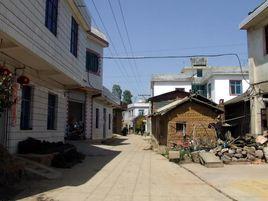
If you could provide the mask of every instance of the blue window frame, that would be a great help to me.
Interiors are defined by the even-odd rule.
[[[75,57],[77,57],[78,47],[78,24],[74,18],[72,16],[71,25],[71,36],[70,51]]]
[[[230,80],[230,95],[238,95],[242,94],[242,81],[240,80]]]
[[[57,33],[57,24],[58,8],[58,0],[46,0],[46,12],[45,25],[56,37]]]
[[[109,125],[109,130],[111,130],[111,114],[109,114],[109,123],[108,121]]]
[[[47,122],[47,129],[50,130],[56,130],[56,113],[57,109],[56,106],[57,108],[56,102],[57,104],[57,96],[52,94],[48,94],[48,105]]]
[[[32,128],[31,122],[32,108],[32,87],[30,86],[24,86],[22,87],[21,104],[21,110],[20,125],[20,129],[23,130],[31,130]]]
[[[207,86],[207,94],[208,98],[211,98],[212,94],[212,87],[210,82]]]
[[[202,77],[203,75],[203,70],[201,69],[197,69],[197,77]]]
[[[265,34],[265,53],[268,54],[268,25],[265,26],[265,32],[264,30]]]
[[[100,109],[96,108],[96,114],[95,119],[96,117],[95,122],[95,128],[97,128],[98,130],[99,126],[99,110]]]
[[[99,56],[96,54],[88,50],[87,49],[86,56],[86,68],[87,72],[89,72],[93,73],[98,74],[100,73],[99,62]]]

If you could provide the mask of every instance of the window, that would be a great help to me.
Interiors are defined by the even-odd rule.
[[[45,25],[56,37],[57,33],[57,23],[58,7],[58,0],[47,0],[46,3],[46,12]]]
[[[109,114],[109,131],[111,128],[111,114]]]
[[[211,93],[212,89],[211,84],[210,82],[207,86],[207,92],[208,98],[212,98],[211,97],[212,91]]]
[[[268,54],[268,24],[265,28],[265,53]]]
[[[240,95],[242,92],[242,81],[240,80],[230,80],[230,95]]]
[[[30,86],[23,86],[22,88],[21,105],[21,110],[20,125],[20,129],[25,130],[32,129],[31,121],[32,107],[32,87]]]
[[[52,94],[48,94],[48,105],[47,122],[47,129],[50,130],[55,130],[56,128],[56,113],[57,107],[56,109],[57,96]]]
[[[141,109],[139,111],[139,116],[144,116],[144,111],[145,110]]]
[[[99,59],[98,55],[95,54],[89,51],[87,51],[86,56],[86,69],[89,73],[89,71],[97,74],[99,73]]]
[[[95,127],[98,128],[99,128],[99,110],[100,109],[96,108],[96,118],[95,125],[96,123]]]
[[[202,77],[203,76],[203,72],[202,69],[197,69],[197,77]]]
[[[175,88],[176,91],[180,91],[184,92],[185,90],[185,88]]]
[[[72,16],[71,29],[71,37],[70,52],[76,57],[77,57],[78,47],[78,25],[74,18]]]
[[[183,135],[184,137],[186,133],[186,123],[176,123],[176,132]]]

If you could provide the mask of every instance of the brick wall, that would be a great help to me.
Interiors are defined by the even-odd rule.
[[[208,126],[209,123],[214,122],[218,114],[212,109],[203,105],[192,102],[187,103],[180,106],[168,113],[163,117],[167,122],[168,127],[166,131],[167,133],[167,145],[170,146],[174,143],[179,144],[177,143],[181,143],[185,140],[180,132],[180,134],[176,132],[176,123],[185,122],[186,124],[186,135],[188,136],[194,137],[197,142],[204,144],[208,143],[209,144],[214,144],[216,141],[215,129],[209,129]],[[195,135],[193,136],[193,132],[195,129]]]
[[[114,109],[113,112],[114,113],[113,118],[113,132],[117,134],[121,134],[122,129],[123,125],[122,120],[123,122],[122,110],[120,109]]]

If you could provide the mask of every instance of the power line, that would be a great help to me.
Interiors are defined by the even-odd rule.
[[[112,59],[123,60],[128,60],[133,59],[137,60],[152,59],[176,59],[185,58],[202,57],[215,57],[232,56],[236,56],[240,57],[235,53],[224,53],[222,54],[205,54],[187,55],[174,55],[156,56],[136,56],[132,57],[128,56],[122,56],[114,57],[106,56],[102,58],[107,59],[109,59],[114,60]]]
[[[100,13],[94,1],[95,0],[92,0],[93,6],[95,9],[98,16],[98,18],[99,18],[104,30],[105,31],[108,38],[110,42],[110,44],[113,50],[115,55],[118,55],[118,52],[114,45],[111,37],[106,26],[105,25]],[[124,74],[125,74],[127,78],[129,76],[127,71],[124,66],[121,62],[120,60],[118,64],[117,62],[117,66],[118,66],[121,73],[122,73],[123,77],[125,77]],[[136,93],[138,93],[138,88],[136,85],[135,88]],[[113,54],[110,48],[108,48],[109,52],[113,55]],[[95,23],[97,26],[96,22]],[[94,19],[93,17],[92,19]]]
[[[148,50],[144,50],[134,51],[134,53],[152,53],[163,52],[167,52],[183,50],[188,50],[205,49],[214,48],[227,47],[244,46],[247,44],[245,43],[235,43],[233,44],[222,44],[207,46],[197,46],[189,47],[185,47],[170,49],[162,49]]]
[[[115,13],[110,0],[108,0],[108,3],[112,13],[113,18],[115,22],[117,30],[119,34],[120,39],[123,45],[123,47],[125,51],[126,54],[128,54],[128,51],[125,44],[122,34],[119,27],[118,21],[117,21]],[[135,78],[137,82],[137,84],[141,85],[140,84],[140,83],[137,78],[139,76],[137,75],[135,75],[135,71],[131,68],[130,68],[133,74],[133,75],[138,76],[136,77]],[[130,66],[133,67],[131,63],[129,61]]]
[[[127,26],[125,17],[121,3],[121,2],[122,1],[118,0],[120,11],[123,21],[124,26],[126,33],[128,41],[130,47],[131,55],[134,56],[132,43],[131,42],[129,32]],[[140,82],[141,80],[139,74],[137,68],[138,70],[138,68],[136,60],[132,60],[134,61],[134,64],[136,68],[133,69],[135,69],[139,79]]]
[[[239,66],[240,68],[241,74],[244,80],[249,84],[250,84],[248,80],[245,77],[242,67],[241,61],[239,55],[235,53],[225,53],[221,54],[209,54],[191,55],[176,55],[158,56],[141,56],[127,57],[129,56],[123,57],[104,57],[104,59],[113,59],[126,60],[133,59],[137,60],[148,59],[180,59],[185,58],[202,57],[208,57],[213,58],[227,56],[235,56],[238,61]]]

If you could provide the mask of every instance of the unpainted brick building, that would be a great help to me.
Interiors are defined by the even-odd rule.
[[[156,146],[166,146],[170,148],[175,145],[178,145],[186,147],[190,145],[191,142],[193,146],[213,146],[216,142],[216,136],[214,128],[209,128],[209,124],[216,122],[217,116],[223,112],[217,105],[212,102],[208,101],[200,100],[198,96],[191,95],[181,99],[173,102],[157,110],[152,116],[152,133]]]

